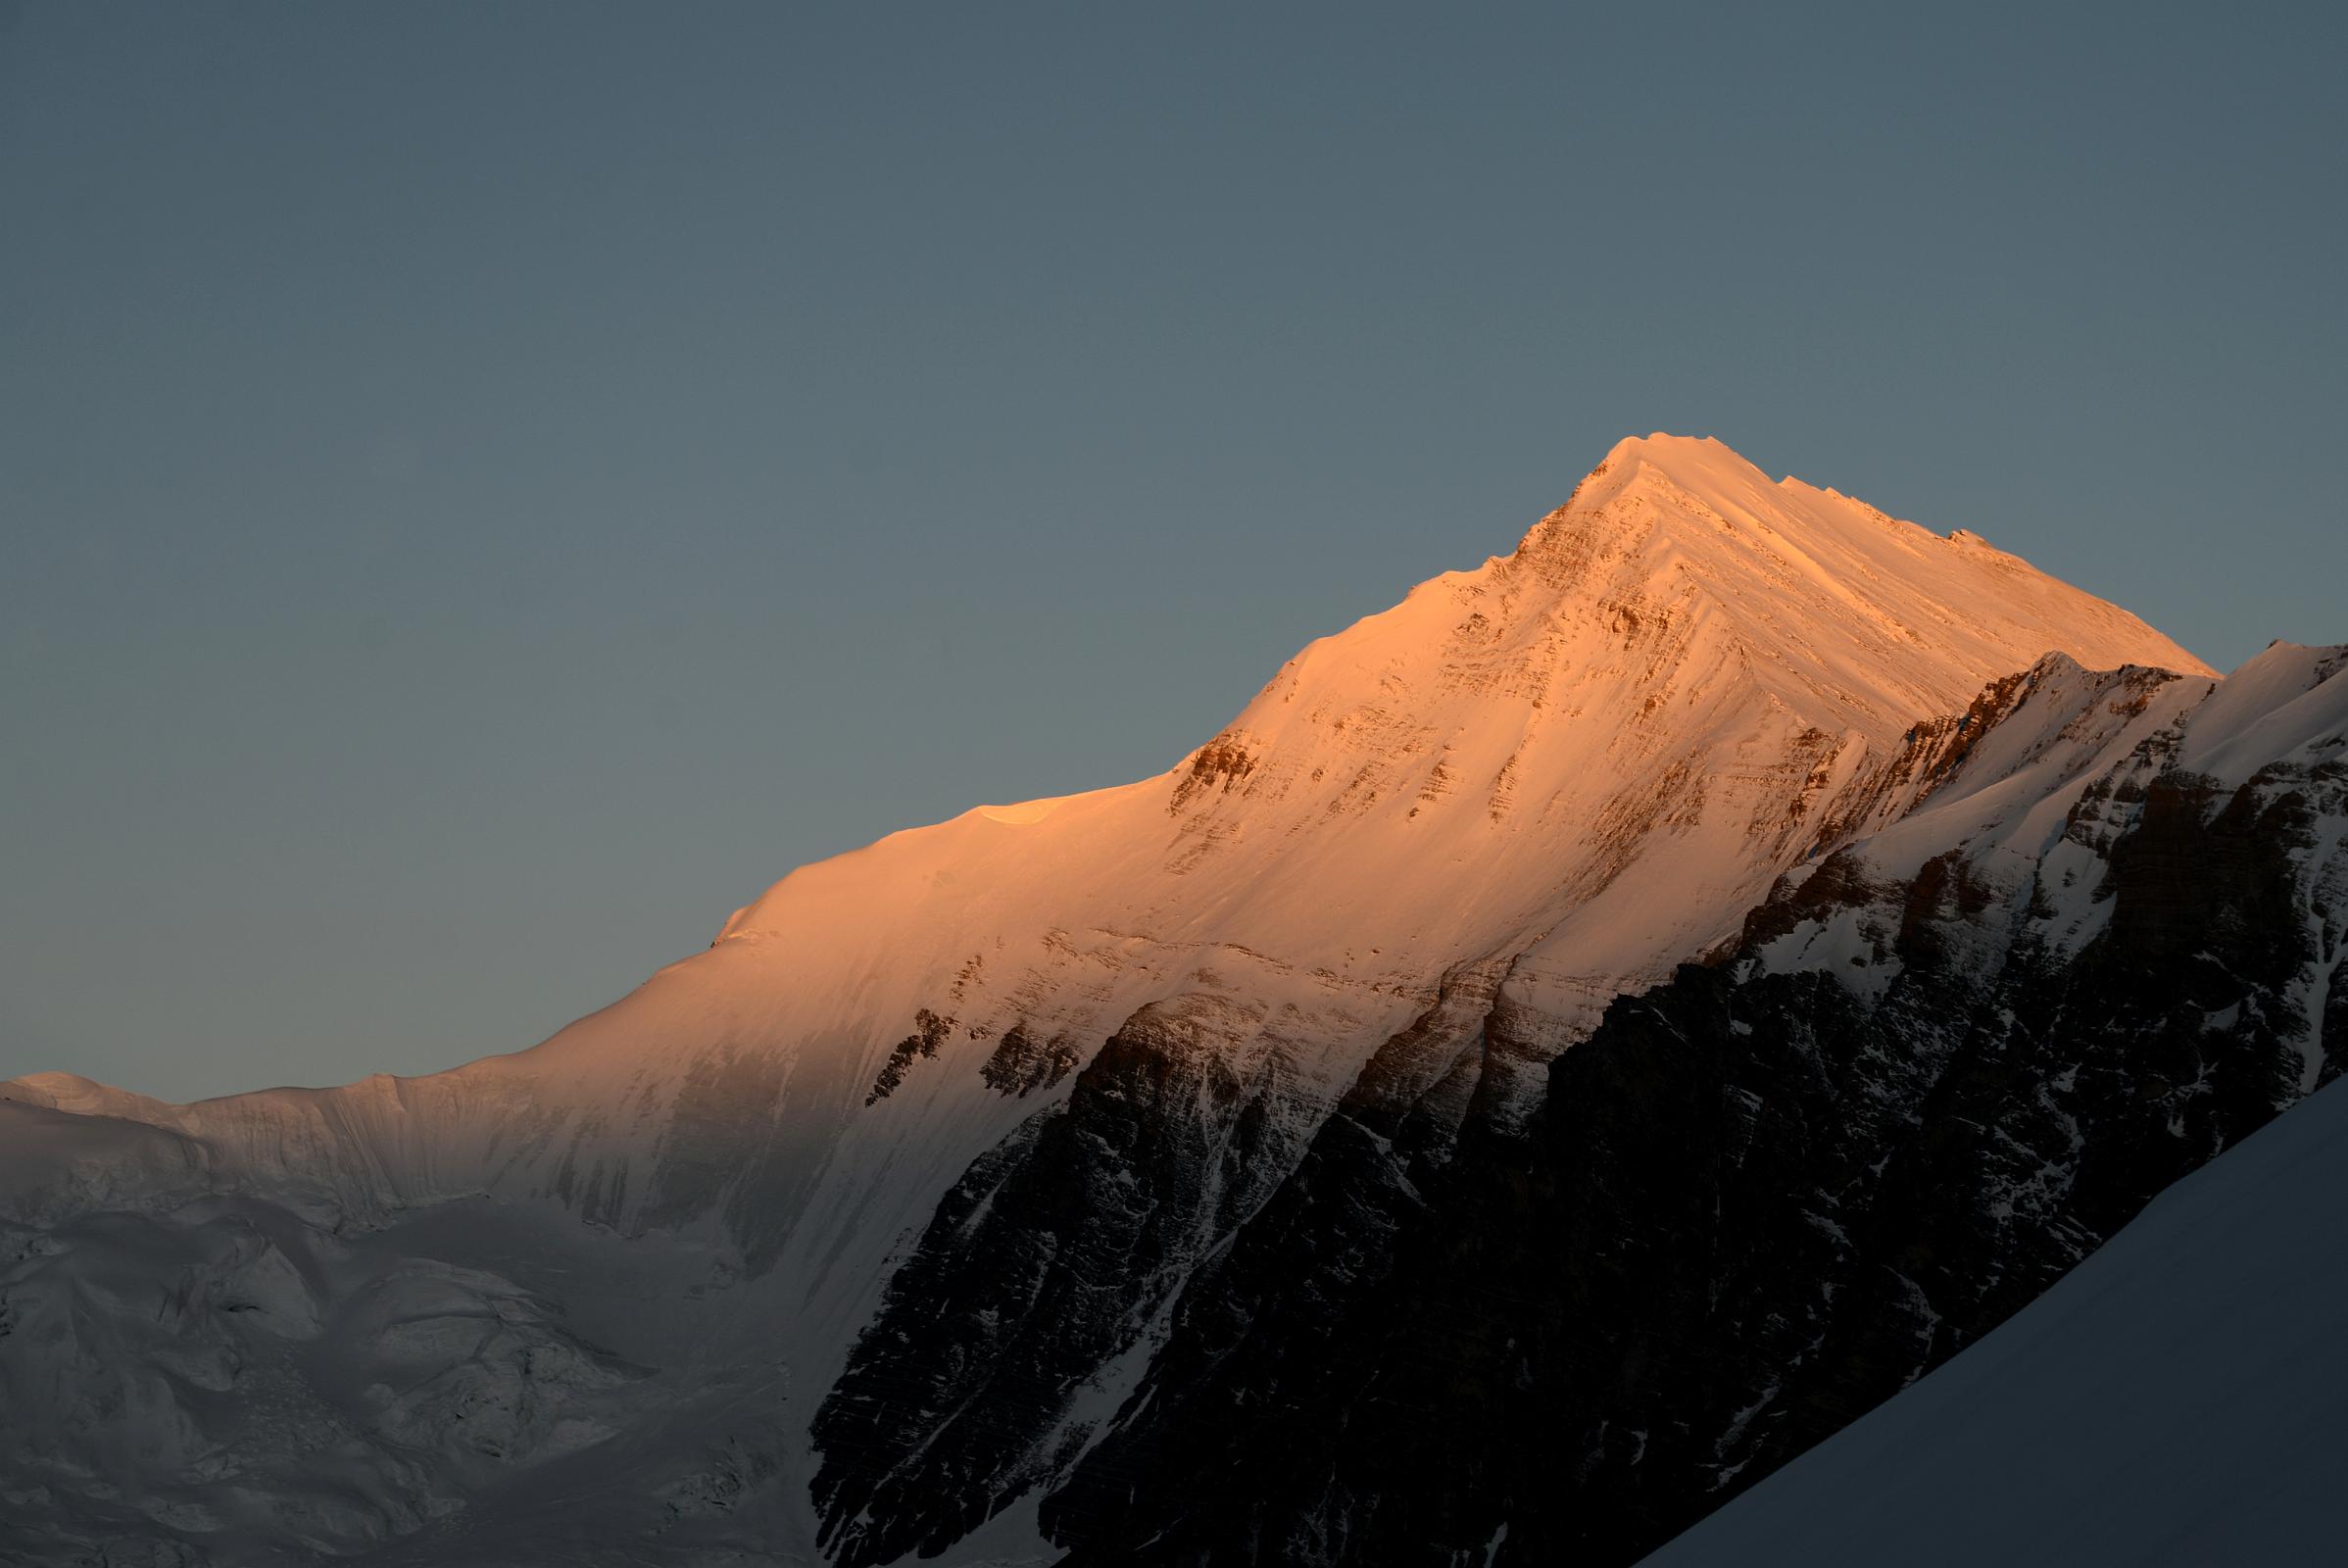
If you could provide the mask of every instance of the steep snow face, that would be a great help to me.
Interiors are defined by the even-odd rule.
[[[362,1212],[486,1190],[555,1197],[599,1221],[632,1228],[725,1214],[742,1244],[768,1262],[810,1209],[889,1228],[911,1222],[978,1151],[998,1141],[1141,1006],[1184,996],[1231,997],[1292,1035],[1375,1041],[1425,1007],[1452,964],[1501,956],[1549,1051],[1588,1028],[1607,998],[1726,938],[1782,868],[1855,826],[1853,805],[1897,806],[1890,770],[1918,717],[1961,708],[1983,682],[2057,649],[2089,666],[2205,667],[2138,620],[1962,533],[1944,538],[1834,492],[1768,477],[1718,442],[1659,436],[1624,441],[1511,555],[1421,584],[1397,607],[1306,647],[1218,737],[1162,775],[1121,788],[973,811],[796,871],[727,922],[715,946],[531,1052],[431,1078],[242,1096],[171,1111],[93,1087],[49,1086],[74,1104],[171,1125],[231,1147],[321,1202]],[[1340,1084],[1363,1050],[1337,1044],[1303,1075]],[[889,1195],[846,1190],[887,1167]]]
[[[937,953],[964,981],[961,1014],[1017,1014],[1022,986],[1060,992],[1068,970],[1131,968],[1133,939],[1160,948],[1260,954],[1345,985],[1414,989],[1459,958],[1528,949],[1528,967],[1599,999],[1703,942],[1749,901],[1746,877],[1811,846],[1821,813],[1920,717],[1960,708],[1984,681],[2059,650],[2095,668],[2133,662],[2207,674],[2197,660],[2135,619],[1963,534],[1945,539],[1839,495],[1767,477],[1718,442],[1658,436],[1625,442],[1508,556],[1424,583],[1395,608],[1307,647],[1216,737],[1166,775],[1117,790],[979,811],[793,874],[728,923],[725,940],[781,941],[802,957],[840,953],[847,967],[904,966],[907,932],[983,932],[997,940]],[[1605,896],[1635,861],[1641,869],[1615,897],[1639,918],[1565,918]]]
[[[486,1195],[608,1230],[723,1250],[744,1277],[728,1294],[808,1405],[834,1385],[905,1248],[945,1221],[1013,1226],[1003,1256],[1035,1260],[1051,1309],[1032,1408],[982,1409],[949,1387],[924,1410],[842,1408],[827,1452],[870,1461],[829,1482],[831,1544],[867,1561],[898,1547],[855,1522],[900,1487],[934,1510],[906,1524],[927,1544],[954,1541],[1075,1454],[1148,1356],[1174,1292],[1289,1175],[1375,1060],[1382,1091],[1505,1127],[1540,1098],[1542,1064],[1590,1029],[1608,1000],[1727,940],[1782,872],[1897,816],[1964,749],[1962,734],[1919,727],[2053,650],[2085,666],[2204,667],[2142,622],[1962,533],[1943,538],[1833,492],[1770,478],[1715,441],[1626,440],[1508,556],[1424,583],[1395,608],[1306,647],[1227,728],[1164,774],[1118,789],[977,809],[794,872],[726,923],[715,944],[534,1050],[425,1078],[239,1096],[177,1108],[57,1075],[15,1085],[14,1099],[168,1129],[191,1141],[219,1191],[257,1197],[327,1237]],[[900,1314],[933,1321],[980,1370],[999,1307],[964,1291],[965,1319],[901,1293]],[[802,1423],[758,1458],[778,1494],[804,1499],[812,1462]],[[1052,1172],[1134,1200],[1115,1216],[1051,1214]],[[1076,1254],[1060,1223],[1110,1250],[1101,1290],[1057,1288]],[[959,1292],[954,1254],[909,1274]],[[913,1455],[953,1470],[953,1487],[931,1486]],[[877,1361],[854,1387],[893,1387]]]

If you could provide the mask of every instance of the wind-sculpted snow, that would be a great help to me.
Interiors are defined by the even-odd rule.
[[[1559,1053],[1590,1034],[1611,1001],[1737,942],[1746,914],[1788,873],[1842,866],[1840,847],[2005,787],[2020,800],[2209,685],[2199,662],[2139,621],[1963,533],[1942,537],[1832,492],[1769,478],[1716,442],[1628,440],[1510,554],[1420,585],[1399,606],[1306,647],[1224,730],[1156,778],[1084,795],[983,808],[794,872],[725,923],[716,943],[534,1050],[435,1076],[169,1105],[53,1074],[9,1087],[13,1100],[77,1114],[110,1151],[24,1201],[24,1224],[110,1270],[82,1217],[122,1211],[168,1230],[213,1226],[218,1204],[267,1214],[318,1310],[318,1347],[364,1321],[348,1252],[416,1255],[510,1329],[514,1347],[428,1374],[494,1391],[505,1451],[485,1468],[424,1402],[393,1409],[335,1387],[302,1396],[356,1433],[352,1517],[312,1527],[292,1424],[204,1439],[215,1458],[117,1477],[125,1405],[68,1427],[38,1515],[58,1541],[151,1540],[180,1554],[373,1550],[381,1561],[719,1560],[730,1550],[875,1561],[920,1547],[973,1560],[1109,1540],[1136,1454],[1174,1480],[1191,1451],[1150,1423],[1247,1365],[1278,1320],[1315,1313],[1333,1345],[1361,1304],[1401,1282],[1451,1188],[1531,1149]],[[2207,765],[2229,779],[2292,705],[2259,689]],[[654,1257],[632,1324],[584,1333],[618,1256]],[[230,1525],[146,1511],[139,1498],[185,1487],[264,1498]],[[565,1367],[561,1401],[523,1396],[522,1364]],[[2098,906],[2083,892],[2063,905],[2074,944],[2093,940]],[[257,1332],[239,1318],[169,1329],[192,1341]],[[2046,731],[2059,690],[2095,705]],[[1351,1517],[1311,1540],[1370,1540]]]

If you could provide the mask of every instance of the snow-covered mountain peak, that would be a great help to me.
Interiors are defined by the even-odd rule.
[[[1626,436],[1610,449],[1599,466],[1600,470],[1627,472],[1637,466],[1666,474],[1683,483],[1702,483],[1701,474],[1730,475],[1739,482],[1754,477],[1767,484],[1766,474],[1736,451],[1715,437],[1679,435],[1656,430],[1645,436]]]
[[[647,1366],[669,1366],[694,1409],[657,1420],[752,1437],[612,1490],[674,1521],[754,1492],[772,1503],[759,1538],[812,1560],[821,1538],[853,1568],[951,1541],[969,1562],[1026,1555],[1042,1516],[1005,1503],[1054,1483],[1133,1390],[1192,1271],[1221,1256],[1299,1171],[1370,1227],[1327,1255],[1400,1256],[1383,1228],[1426,1201],[1418,1178],[1528,1120],[1550,1061],[1589,1035],[1608,1004],[1733,941],[1774,884],[1783,938],[1737,972],[1764,979],[1832,962],[1853,996],[1877,996],[1874,927],[1896,934],[1924,866],[2009,862],[2074,872],[2079,898],[1997,904],[2009,925],[2077,946],[2140,790],[2115,763],[2186,750],[2195,791],[2235,772],[2337,769],[2348,710],[2338,655],[2277,645],[2209,700],[2201,662],[2134,617],[1963,533],[1944,537],[1838,493],[1769,475],[1718,441],[1656,434],[1622,442],[1509,554],[1424,581],[1394,606],[1302,648],[1226,726],[1162,773],[1115,788],[976,808],[791,872],[728,920],[715,942],[535,1049],[436,1075],[168,1105],[58,1073],[0,1087],[0,1138],[46,1150],[80,1118],[171,1203],[198,1205],[225,1356],[265,1330],[372,1347],[395,1308],[455,1356],[350,1374],[337,1399],[388,1435],[354,1473],[395,1500],[416,1488],[393,1473],[430,1446],[463,1480],[474,1438],[550,1462]],[[113,1199],[82,1161],[0,1159],[0,1208],[42,1219]],[[649,1259],[645,1299],[603,1327],[511,1305],[539,1289],[593,1308],[622,1237]],[[438,1525],[359,1513],[333,1539],[361,1544]],[[564,1505],[639,1451],[614,1444],[595,1470],[560,1470]],[[41,1332],[64,1344],[79,1287],[60,1276]],[[145,1298],[117,1315],[136,1348],[167,1337]],[[485,1353],[471,1323],[512,1330]],[[90,1272],[120,1272],[99,1236]]]
[[[1718,440],[1657,434],[1622,441],[1511,554],[1424,581],[1397,604],[1302,649],[1229,725],[1163,774],[1114,789],[980,808],[793,872],[727,921],[714,951],[664,970],[634,996],[528,1054],[464,1070],[477,1084],[525,1077],[560,1059],[589,1098],[709,1049],[824,1062],[827,1126],[865,1098],[943,1094],[966,1075],[918,1068],[933,1054],[985,1056],[1006,1030],[1082,1051],[1139,1006],[1198,989],[1289,995],[1306,1010],[1415,1007],[1452,965],[1503,957],[1521,984],[1571,992],[1549,1009],[1578,1029],[1613,994],[1726,937],[1777,875],[1851,815],[1925,717],[1961,711],[1984,684],[2056,650],[2094,669],[2135,662],[2200,672],[2201,662],[2131,615],[1994,551],[1962,546],[1859,502],[1768,474]],[[959,1020],[958,1045],[912,1030],[921,1013]],[[914,1063],[886,1067],[909,1038]]]
[[[1295,1004],[1316,1013],[1342,996],[1415,1006],[1451,965],[1499,957],[1569,1030],[1585,1026],[1607,997],[1724,938],[1779,872],[1861,814],[1924,717],[1961,712],[1985,684],[2058,650],[2093,669],[2137,662],[2198,672],[2200,662],[2132,616],[1997,552],[1962,546],[1859,502],[1768,475],[1722,442],[1658,434],[1621,442],[1514,553],[1424,581],[1394,606],[1304,647],[1223,730],[1159,776],[1088,794],[983,808],[794,872],[728,921],[716,954],[661,978],[666,988],[724,973],[758,994],[758,1036],[801,1041],[860,1019],[841,1092],[883,1081],[898,1101],[958,1082],[961,1070],[882,1067],[919,1010],[959,1019],[967,1038],[1098,1039],[1137,1005],[1197,988],[1300,992]],[[591,1020],[554,1048],[571,1055],[600,1031]],[[991,1047],[938,1039],[940,1054],[985,1055]]]

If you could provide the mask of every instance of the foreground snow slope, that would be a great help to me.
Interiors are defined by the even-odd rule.
[[[2348,1464],[2348,1340],[2340,1333],[2348,1287],[2348,1090],[2335,1085],[2164,1194],[2116,1238],[2001,1329],[1646,1559],[1649,1568],[1789,1565],[2126,1563],[2143,1568],[2196,1568],[2209,1563],[2316,1564],[2339,1561],[2338,1481]]]

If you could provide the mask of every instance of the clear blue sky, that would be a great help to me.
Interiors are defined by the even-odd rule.
[[[2271,639],[2346,640],[2348,9],[2335,5],[1819,7],[548,5],[24,5],[0,14],[0,1073],[61,1067],[172,1097],[434,1067],[529,1044],[708,940],[729,910],[795,864],[975,804],[1109,784],[1162,769],[1235,711],[1290,652],[1436,573],[1504,550],[1624,433],[1691,432],[1936,526],[1964,525],[2138,612],[2223,666]]]

